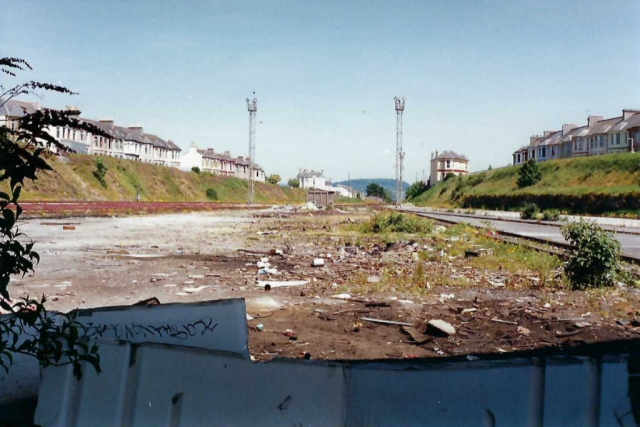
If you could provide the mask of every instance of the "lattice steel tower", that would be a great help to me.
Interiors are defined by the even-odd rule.
[[[249,113],[249,148],[248,152],[249,162],[249,175],[248,198],[248,204],[250,205],[254,203],[255,171],[254,172],[255,156],[255,124],[257,108],[257,100],[255,97],[252,101],[247,98],[246,100]]]
[[[396,140],[396,205],[400,205],[402,201],[403,183],[402,174],[403,176],[403,162],[404,154],[402,150],[402,130],[403,110],[404,112],[406,98],[394,97],[395,104],[395,108],[397,115]]]

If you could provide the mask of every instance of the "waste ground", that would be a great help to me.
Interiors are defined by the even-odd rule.
[[[554,349],[573,349],[589,343],[623,342],[640,338],[640,294],[636,288],[621,285],[610,290],[570,291],[561,280],[561,262],[535,255],[532,250],[490,242],[465,227],[435,227],[432,233],[413,235],[394,233],[375,235],[363,233],[360,226],[374,214],[367,208],[326,211],[306,211],[280,207],[257,212],[233,211],[125,217],[28,220],[20,228],[35,242],[43,260],[33,275],[12,282],[9,289],[13,297],[48,295],[49,309],[65,311],[72,309],[132,304],[155,296],[161,303],[199,301],[237,297],[245,298],[247,304],[250,352],[254,360],[268,360],[278,356],[333,360],[468,356]],[[454,328],[454,335],[427,326],[427,322],[437,320]]]

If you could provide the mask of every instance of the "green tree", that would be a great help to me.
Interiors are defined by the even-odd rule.
[[[448,181],[448,180],[456,177],[455,173],[451,172],[448,172],[444,177],[443,181]]]
[[[0,125],[0,184],[8,187],[9,193],[0,192],[0,307],[10,315],[0,320],[0,367],[8,372],[13,362],[13,355],[20,354],[36,357],[41,366],[72,364],[74,376],[80,378],[82,374],[82,362],[88,362],[100,373],[100,360],[97,345],[89,345],[80,333],[83,327],[75,321],[75,314],[49,313],[45,308],[46,296],[39,299],[27,297],[16,300],[11,299],[8,287],[12,275],[22,276],[33,272],[40,259],[39,254],[33,250],[35,244],[16,226],[23,211],[18,201],[25,180],[36,180],[38,171],[53,170],[42,157],[47,148],[54,148],[63,153],[69,150],[46,131],[49,127],[64,126],[106,137],[110,137],[100,129],[78,119],[79,111],[60,111],[45,109],[25,114],[17,120],[17,126],[10,128]],[[34,93],[39,90],[51,91],[63,94],[75,94],[69,89],[52,84],[30,81],[9,87],[0,94],[0,108],[17,96]],[[18,58],[0,58],[0,72],[15,78],[16,73],[33,69],[26,61]]]
[[[267,178],[267,182],[270,184],[277,184],[281,181],[281,177],[277,174],[272,174]]]
[[[300,183],[299,179],[295,178],[291,179],[289,179],[288,184],[289,187],[294,188],[298,188],[300,187]]]
[[[373,197],[384,198],[384,188],[378,184],[374,183],[372,183],[366,186],[366,195],[369,197]]]
[[[201,171],[199,167],[195,166],[191,168],[191,171],[197,174],[200,174]]]
[[[620,243],[612,236],[594,222],[579,220],[581,221],[568,223],[562,227],[562,233],[565,239],[575,247],[564,269],[567,276],[574,289],[583,289],[589,287],[602,287],[613,286],[619,281],[627,281],[627,275],[622,268],[620,255],[621,251]]]
[[[429,188],[427,184],[421,181],[418,181],[414,183],[406,190],[405,196],[406,194],[406,199],[409,200],[413,199],[417,197],[424,192]]]
[[[529,159],[520,167],[519,174],[518,178],[516,182],[518,187],[522,188],[534,185],[541,180],[542,176],[539,168],[537,162],[533,159]]]
[[[216,190],[213,188],[208,188],[206,191],[206,197],[210,200],[218,200],[218,196]]]
[[[104,163],[103,159],[101,157],[97,157],[96,159],[95,166],[93,173],[94,176],[98,181],[104,188],[107,188],[107,184],[105,180],[105,176],[108,170],[108,168]]]

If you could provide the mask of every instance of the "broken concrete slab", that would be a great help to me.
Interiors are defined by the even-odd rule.
[[[263,288],[268,285],[272,288],[285,287],[292,287],[305,285],[310,282],[307,280],[302,280],[300,281],[259,281],[256,286]]]

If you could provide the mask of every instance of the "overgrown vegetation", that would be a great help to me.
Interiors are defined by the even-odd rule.
[[[560,212],[557,210],[553,209],[549,209],[542,212],[542,220],[547,221],[558,221],[561,219],[560,216]]]
[[[107,166],[104,163],[102,158],[101,157],[97,157],[95,163],[95,168],[93,172],[93,175],[104,188],[107,188],[107,184],[105,180],[105,177],[108,170]]]
[[[452,172],[449,172],[444,176],[443,181],[445,181],[445,182],[453,178],[455,178],[456,174]]]
[[[78,121],[79,111],[42,110],[24,114],[12,127],[0,126],[0,183],[8,184],[9,193],[0,191],[0,308],[11,314],[0,321],[0,367],[8,372],[13,362],[13,356],[19,354],[35,357],[42,367],[53,365],[73,365],[73,374],[79,379],[82,374],[82,362],[86,362],[100,373],[100,359],[97,346],[89,344],[80,334],[81,325],[75,321],[75,315],[51,314],[45,308],[46,298],[36,299],[28,297],[15,301],[11,299],[8,286],[12,276],[22,277],[33,272],[40,259],[39,254],[33,250],[34,244],[17,227],[22,211],[19,200],[25,180],[36,181],[38,172],[52,169],[43,158],[46,148],[53,147],[62,152],[67,149],[45,131],[49,126],[66,126],[70,128],[90,132],[95,135],[108,136],[97,127]],[[3,87],[0,96],[0,108],[16,96],[31,94],[38,90],[51,91],[64,94],[75,94],[67,88],[50,84],[32,81],[7,88]],[[17,72],[31,70],[31,66],[25,61],[17,58],[0,58],[0,71],[15,78]]]
[[[534,159],[529,159],[521,166],[519,171],[518,178],[516,182],[517,186],[520,188],[528,187],[536,184],[542,179],[542,175],[537,163]]]
[[[433,221],[412,215],[404,214],[393,211],[374,214],[368,221],[362,224],[361,231],[367,233],[430,233],[433,229]]]
[[[418,181],[409,186],[405,193],[405,196],[407,200],[411,200],[417,197],[421,194],[425,192],[429,188],[427,184],[422,181]]]
[[[300,183],[299,179],[295,178],[288,180],[288,186],[292,188],[298,188],[300,187]]]
[[[529,220],[533,219],[537,219],[540,212],[540,210],[538,206],[534,203],[526,203],[523,208],[520,215],[521,219]]]
[[[567,276],[574,289],[583,289],[591,287],[607,287],[615,285],[619,281],[629,280],[621,265],[621,249],[618,241],[594,222],[581,220],[577,222],[572,222],[562,227],[562,234],[567,241],[576,247],[564,269]]]

